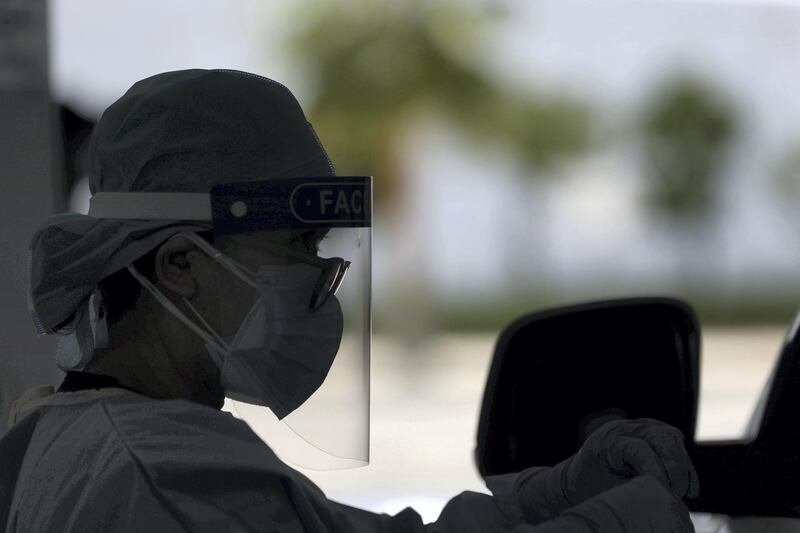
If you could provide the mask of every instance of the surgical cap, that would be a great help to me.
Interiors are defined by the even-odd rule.
[[[136,83],[102,114],[93,132],[88,149],[90,164],[90,192],[207,192],[220,183],[280,177],[329,176],[334,174],[333,166],[296,99],[286,87],[270,79],[241,71],[193,69],[159,74]],[[182,231],[201,231],[210,229],[210,223],[175,220],[139,220],[96,218],[80,214],[68,213],[52,216],[35,233],[30,244],[30,310],[39,335],[61,332],[64,327],[76,329],[99,282],[154,249],[171,236]]]

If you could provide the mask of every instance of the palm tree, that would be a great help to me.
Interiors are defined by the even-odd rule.
[[[405,145],[422,120],[434,118],[456,129],[471,142],[487,145],[505,145],[517,155],[530,176],[539,176],[587,146],[588,138],[588,109],[565,96],[510,89],[481,69],[476,58],[481,58],[491,45],[489,20],[485,13],[420,1],[391,4],[368,0],[352,0],[338,3],[318,2],[294,19],[304,21],[290,39],[290,46],[300,61],[308,67],[316,91],[307,112],[341,173],[363,173],[365,168],[375,175],[376,212],[388,213],[391,238],[421,240],[419,225],[408,219],[407,196],[404,187],[409,176],[405,163]],[[406,312],[397,313],[413,322],[406,330],[407,336],[417,339],[430,317],[418,311],[428,295],[424,255],[405,258],[413,266],[415,279],[411,285],[397,285],[397,297],[406,301]]]
[[[651,99],[643,112],[640,131],[647,179],[647,203],[654,212],[664,217],[673,232],[677,232],[695,245],[692,253],[699,257],[676,257],[679,263],[685,263],[681,275],[688,274],[689,263],[697,259],[696,267],[705,264],[702,249],[707,227],[715,208],[716,190],[722,173],[724,160],[736,129],[736,114],[721,93],[711,84],[687,75],[680,75],[671,80]]]

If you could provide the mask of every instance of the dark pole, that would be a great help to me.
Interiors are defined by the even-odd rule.
[[[8,413],[11,403],[29,387],[38,384],[54,384],[60,375],[53,358],[54,341],[49,337],[37,337],[27,308],[27,253],[29,240],[33,230],[50,215],[65,208],[61,161],[61,145],[57,141],[57,119],[50,97],[48,73],[47,36],[47,6],[45,0],[0,0],[0,436],[6,431]]]

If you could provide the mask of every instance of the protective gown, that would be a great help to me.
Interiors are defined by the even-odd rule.
[[[0,520],[8,521],[6,531],[14,533],[91,531],[210,532],[390,532],[551,531],[547,526],[514,526],[523,521],[512,489],[516,473],[486,480],[495,497],[466,491],[449,501],[436,523],[424,525],[418,513],[409,508],[396,515],[377,514],[330,501],[311,481],[285,464],[241,421],[227,413],[185,400],[154,400],[125,389],[113,387],[54,393],[50,387],[34,390],[18,401],[15,423],[0,442]]]

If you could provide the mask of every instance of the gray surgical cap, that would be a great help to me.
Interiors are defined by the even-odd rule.
[[[281,83],[241,71],[195,69],[158,74],[137,83],[103,113],[94,130],[89,145],[90,172],[89,181],[92,194],[100,192],[172,192],[207,193],[217,184],[268,178],[335,175],[332,164],[294,96]],[[37,229],[30,244],[30,310],[39,335],[75,331],[88,316],[89,300],[101,280],[135,261],[178,232],[210,230],[210,222],[171,220],[140,220],[105,218],[70,213],[53,216]]]

